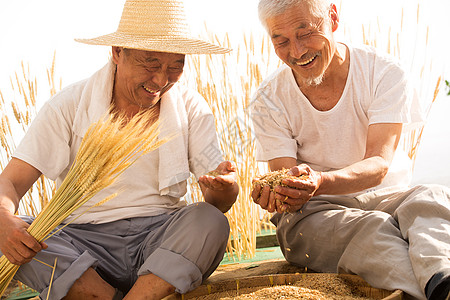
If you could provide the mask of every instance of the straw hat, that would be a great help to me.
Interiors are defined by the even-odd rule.
[[[74,39],[78,42],[94,45],[116,46],[151,51],[177,53],[186,54],[223,54],[231,51],[231,49],[223,48],[197,38],[190,36],[186,19],[183,3],[179,0],[126,0],[120,22],[116,32],[90,39]]]

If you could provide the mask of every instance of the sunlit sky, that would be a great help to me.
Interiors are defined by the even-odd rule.
[[[64,86],[87,77],[105,64],[110,51],[109,47],[85,45],[75,42],[73,38],[88,38],[116,31],[125,0],[79,0],[75,1],[61,0],[2,0],[0,4],[0,89],[4,96],[8,96],[10,91],[9,79],[16,71],[21,74],[20,65],[21,61],[29,64],[31,72],[40,81],[42,94],[46,97],[46,78],[45,70],[50,66],[54,51],[56,51],[57,76],[62,78]],[[337,0],[341,18],[337,36],[360,42],[362,26],[376,36],[378,44],[400,41],[401,55],[420,68],[425,66],[425,73],[432,69],[435,74],[446,74],[446,78],[450,80],[450,40],[449,36],[450,24],[447,14],[450,9],[450,0],[380,0],[375,2],[367,0]],[[227,33],[234,43],[238,43],[245,32],[263,36],[264,31],[257,17],[257,0],[185,0],[186,11],[194,36],[204,33],[205,24],[209,31],[221,36]],[[449,161],[447,157],[450,152],[450,143],[447,142],[441,149],[446,156],[436,160],[433,170],[441,173],[450,168],[450,163],[442,167],[442,161]],[[436,134],[435,129],[447,130],[447,140],[450,133],[450,122],[437,124],[429,134],[431,141]],[[441,102],[436,110],[450,109],[450,98],[441,97]],[[422,168],[427,168],[428,160],[423,161],[419,159],[417,165]],[[439,115],[434,117],[434,123],[441,120]],[[391,36],[386,35],[387,28],[391,28]],[[426,27],[430,29],[426,43]],[[430,149],[436,147],[430,142]],[[380,30],[385,35],[377,35]],[[396,35],[401,32],[400,38]]]
[[[74,38],[92,37],[116,31],[119,22],[124,0],[79,0],[75,1],[61,0],[13,0],[15,1],[0,1],[0,52],[2,59],[0,63],[1,76],[0,86],[17,69],[21,61],[27,62],[35,70],[45,69],[49,64],[55,50],[57,54],[57,65],[66,84],[87,76],[105,63],[105,53],[109,52],[108,47],[86,45],[75,42]],[[337,33],[353,31],[360,38],[361,24],[371,24],[374,31],[378,21],[383,26],[397,27],[401,19],[401,9],[404,8],[404,19],[410,18],[413,26],[416,20],[417,3],[420,3],[419,23],[432,27],[431,35],[437,41],[437,36],[442,35],[443,42],[450,24],[446,12],[450,11],[450,0],[428,0],[424,1],[404,0],[381,0],[376,2],[365,0],[339,0],[337,4],[341,11],[341,27]],[[206,24],[209,30],[222,36],[226,31],[233,39],[240,39],[242,31],[262,33],[263,29],[257,18],[257,0],[185,0],[186,11],[194,34],[200,34]],[[414,35],[416,28],[404,25],[404,35]],[[442,51],[435,50],[441,55]]]

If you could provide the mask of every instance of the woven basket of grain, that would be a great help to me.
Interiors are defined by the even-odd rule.
[[[360,277],[356,275],[342,274],[318,273],[308,273],[300,274],[279,274],[248,277],[218,282],[211,284],[204,284],[192,291],[182,295],[175,293],[164,298],[164,300],[187,299],[209,300],[218,299],[317,299],[372,299],[395,300],[403,299],[403,292],[399,290],[393,291],[389,291],[381,289],[373,288]]]

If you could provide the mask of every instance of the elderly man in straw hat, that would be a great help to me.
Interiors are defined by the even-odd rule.
[[[42,298],[57,299],[123,299],[159,299],[175,291],[184,293],[196,287],[215,270],[223,257],[229,234],[229,225],[224,214],[234,203],[238,193],[235,165],[223,160],[217,139],[213,116],[205,100],[197,93],[189,90],[177,82],[182,74],[186,54],[221,54],[229,50],[189,36],[181,1],[175,0],[128,0],[125,4],[121,20],[116,32],[96,38],[77,40],[88,44],[112,46],[112,60],[90,78],[67,87],[44,105],[9,163],[0,176],[0,250],[12,263],[21,265],[15,278],[40,292]],[[177,133],[176,137],[157,150],[141,158],[125,173],[119,184],[128,188],[112,200],[83,214],[86,208],[81,208],[69,218],[74,221],[61,232],[40,244],[25,231],[32,218],[14,216],[20,199],[42,173],[60,184],[69,168],[88,126],[109,111],[120,112],[130,117],[141,111],[152,108],[162,121],[162,130],[168,134]],[[186,192],[187,180],[191,172],[198,178],[206,202],[186,206],[180,199]],[[118,189],[114,184],[95,196],[100,200]],[[56,256],[58,261],[55,273],[41,262],[52,265]],[[205,175],[211,170],[220,175],[215,176]]]
[[[259,0],[259,15],[269,34],[276,53],[286,63],[264,81],[255,95],[252,116],[259,146],[258,159],[269,162],[271,170],[288,169],[292,176],[307,175],[309,179],[284,179],[285,186],[277,186],[272,192],[268,186],[256,186],[252,195],[255,202],[270,212],[277,212],[271,220],[277,225],[277,236],[284,255],[289,262],[322,272],[343,272],[361,275],[368,283],[378,288],[399,289],[418,299],[448,299],[450,286],[450,189],[437,185],[408,186],[411,169],[409,158],[397,147],[404,125],[421,121],[419,109],[405,71],[394,59],[370,47],[344,44],[337,41],[334,34],[338,28],[339,18],[335,5],[326,0]]]

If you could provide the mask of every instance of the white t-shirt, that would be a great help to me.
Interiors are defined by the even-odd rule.
[[[305,163],[318,171],[328,171],[342,168],[362,160],[365,154],[368,125],[379,123],[409,123],[422,121],[420,106],[412,90],[408,85],[407,77],[400,65],[388,57],[377,53],[373,48],[363,46],[355,48],[349,47],[350,55],[350,64],[348,77],[342,96],[334,107],[327,111],[320,111],[314,108],[303,94],[297,84],[290,68],[284,64],[263,82],[257,91],[251,106],[253,125],[257,139],[257,160],[266,161],[282,157],[296,158],[298,163]],[[411,169],[409,159],[405,153],[401,153],[399,148],[394,158],[388,174],[380,187],[409,184]]]
[[[178,133],[176,137],[156,150],[140,158],[120,176],[115,183],[101,191],[73,214],[66,222],[78,217],[73,223],[104,223],[126,218],[158,215],[186,205],[180,198],[185,195],[187,188],[187,180],[191,172],[198,177],[215,168],[223,159],[218,143],[213,115],[206,101],[197,93],[177,83],[162,97],[160,113],[162,134],[172,135]],[[39,112],[13,156],[32,165],[49,178],[56,181],[57,188],[66,176],[75,157],[88,126],[102,117],[109,111],[115,70],[115,66],[111,61],[90,78],[67,87],[47,102]],[[119,192],[118,196],[99,206],[91,209],[86,214],[80,215],[88,208],[115,192]]]

